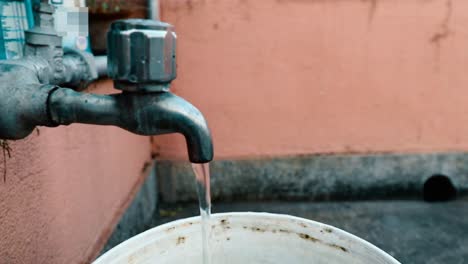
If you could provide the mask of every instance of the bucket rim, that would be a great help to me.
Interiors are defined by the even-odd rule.
[[[268,218],[269,219],[294,221],[304,223],[319,229],[329,229],[339,236],[346,237],[355,242],[358,243],[379,255],[388,262],[394,264],[402,264],[393,257],[381,249],[367,241],[359,237],[341,229],[333,226],[316,221],[304,218],[286,214],[271,213],[265,212],[249,212],[228,212],[211,214],[211,219],[215,219],[229,217],[257,219],[261,218],[262,219]],[[110,261],[117,258],[126,251],[123,250],[137,247],[142,248],[141,241],[150,241],[150,238],[167,230],[188,225],[199,224],[201,220],[201,216],[194,216],[192,217],[180,219],[173,221],[154,227],[143,232],[124,241],[111,249],[96,259],[92,264],[104,264],[111,263]]]

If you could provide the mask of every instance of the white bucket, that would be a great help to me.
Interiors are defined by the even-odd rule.
[[[243,263],[288,264],[332,264],[336,263],[343,264],[360,263],[367,264],[395,264],[400,263],[389,255],[371,244],[355,236],[336,228],[310,220],[284,215],[261,213],[226,213],[212,215],[212,226],[211,248],[213,264],[239,264]],[[202,263],[202,251],[200,217],[194,217],[169,223],[149,230],[126,241],[109,251],[94,262],[96,264],[169,264]]]

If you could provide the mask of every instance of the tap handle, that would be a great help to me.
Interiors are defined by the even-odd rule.
[[[176,78],[176,35],[172,25],[160,21],[140,19],[126,19],[116,21],[112,24],[108,34],[108,74],[114,81],[115,87],[120,90],[137,92],[149,92],[168,91],[170,82]]]

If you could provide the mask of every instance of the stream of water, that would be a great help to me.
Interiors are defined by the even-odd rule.
[[[192,164],[192,167],[195,174],[197,190],[199,202],[201,218],[202,245],[203,264],[211,264],[210,244],[211,230],[210,216],[211,214],[211,202],[210,183],[210,179],[209,162],[204,164]]]

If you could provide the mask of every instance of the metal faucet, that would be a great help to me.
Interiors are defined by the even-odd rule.
[[[121,20],[113,23],[108,33],[108,74],[114,81],[114,86],[123,92],[110,95],[99,95],[75,91],[98,76],[92,57],[77,51],[63,51],[60,37],[53,29],[53,6],[42,2],[36,9],[36,27],[26,32],[25,58],[17,60],[4,61],[0,63],[0,138],[17,140],[26,137],[38,126],[52,127],[77,123],[117,126],[139,135],[156,135],[172,133],[180,133],[185,136],[190,161],[194,163],[205,163],[213,160],[213,148],[211,135],[206,121],[200,111],[188,102],[170,92],[170,82],[176,78],[176,35],[171,25],[158,21],[137,19]],[[57,86],[64,84],[75,87],[76,90]]]

